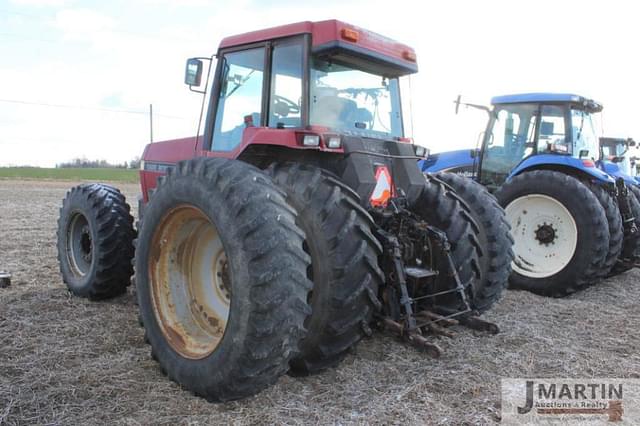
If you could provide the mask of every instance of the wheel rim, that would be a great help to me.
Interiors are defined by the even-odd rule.
[[[204,358],[214,351],[222,339],[228,320],[231,295],[231,282],[228,262],[219,234],[216,228],[202,211],[192,206],[180,206],[167,213],[154,233],[149,258],[150,291],[155,314],[163,334],[173,349],[184,357],[194,359]]]
[[[86,217],[80,213],[74,213],[71,218],[67,232],[66,245],[66,252],[71,271],[78,277],[84,277],[90,270],[93,258],[93,243],[91,235],[91,231],[89,223]]]
[[[557,200],[549,196],[538,194],[532,194],[515,199],[505,209],[507,219],[511,226],[514,239],[514,253],[513,270],[521,275],[533,278],[545,278],[556,274],[562,270],[569,264],[575,253],[578,240],[577,226],[574,218],[565,206]]]

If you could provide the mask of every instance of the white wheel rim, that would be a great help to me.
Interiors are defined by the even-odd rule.
[[[552,276],[563,270],[569,264],[575,253],[578,240],[577,225],[572,215],[562,203],[551,197],[539,194],[531,194],[513,200],[505,209],[507,219],[511,226],[511,230],[514,240],[514,251],[515,257],[512,265],[514,271],[524,276],[534,278],[544,278]]]

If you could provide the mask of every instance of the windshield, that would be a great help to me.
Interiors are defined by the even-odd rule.
[[[325,126],[344,133],[370,137],[403,137],[398,79],[391,79],[320,59],[314,58],[312,62],[310,85],[311,104],[310,109],[310,123],[314,125]]]
[[[592,119],[592,115],[586,111],[571,109],[571,123],[573,135],[573,156],[579,158],[589,158],[596,160],[599,154],[599,149],[598,138]]]

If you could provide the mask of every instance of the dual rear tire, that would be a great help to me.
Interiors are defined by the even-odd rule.
[[[507,287],[514,255],[512,248],[514,242],[510,232],[510,227],[506,219],[504,210],[498,203],[495,197],[489,193],[487,189],[475,181],[454,173],[437,173],[436,178],[441,180],[454,191],[461,198],[461,208],[469,212],[478,225],[477,236],[480,249],[479,259],[480,277],[474,297],[474,305],[478,311],[483,312],[490,308],[500,297]]]
[[[232,400],[252,395],[271,385],[289,369],[289,362],[299,353],[299,343],[305,334],[304,322],[311,312],[307,300],[312,284],[307,275],[310,259],[303,249],[304,234],[296,224],[296,213],[285,201],[286,196],[269,177],[253,166],[233,160],[199,158],[179,163],[165,178],[159,179],[157,190],[148,204],[140,227],[135,259],[137,293],[141,317],[153,356],[171,379],[210,401]]]
[[[337,364],[359,340],[371,333],[370,324],[381,305],[378,294],[385,278],[377,263],[382,248],[372,232],[373,222],[354,191],[327,172],[309,165],[275,164],[265,172],[243,162],[222,159],[200,158],[179,163],[159,182],[140,223],[136,243],[135,263],[137,296],[145,337],[162,371],[179,384],[210,401],[234,400],[254,394],[274,383],[283,373],[309,374]],[[450,242],[453,263],[475,311],[484,311],[496,301],[500,291],[485,292],[479,281],[481,270],[477,223],[453,189],[436,179],[428,179],[419,200],[411,208],[428,223],[443,230]],[[100,232],[126,236],[125,241],[107,239],[112,245],[101,247],[100,253],[113,253],[111,275],[122,278],[105,293],[100,280],[90,282],[90,287],[104,298],[123,292],[130,276],[134,234],[127,204],[112,188],[75,189],[67,204],[74,205],[78,193],[97,191],[105,194],[99,202],[119,213]],[[83,247],[82,233],[66,223],[60,227],[71,230],[60,235],[60,247],[68,247],[65,236],[79,234],[75,244]],[[459,310],[458,299],[441,297],[441,302]],[[77,217],[63,207],[62,218]],[[93,209],[87,206],[84,215],[92,220]],[[442,274],[443,287],[450,286],[449,277]],[[79,289],[76,294],[89,297],[92,293]],[[131,250],[118,252],[118,248],[131,246]]]

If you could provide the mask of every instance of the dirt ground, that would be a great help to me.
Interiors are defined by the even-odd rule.
[[[0,268],[13,272],[12,287],[0,290],[0,424],[273,424],[363,424],[490,424],[500,421],[500,377],[640,377],[640,271],[633,271],[565,299],[546,299],[524,292],[511,291],[485,318],[500,324],[501,334],[488,336],[460,328],[454,340],[440,340],[446,354],[437,361],[397,342],[394,337],[377,334],[361,343],[339,367],[308,378],[282,377],[276,386],[244,401],[214,405],[190,394],[163,376],[150,355],[137,321],[137,310],[132,292],[117,299],[98,303],[70,296],[60,278],[56,259],[55,234],[58,209],[70,183],[0,180]],[[135,205],[137,185],[123,185],[122,190]]]

